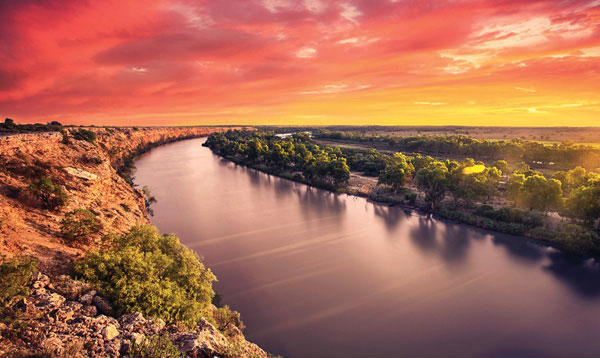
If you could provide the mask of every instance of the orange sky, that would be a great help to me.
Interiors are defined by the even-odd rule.
[[[600,1],[512,0],[488,1],[452,0],[353,0],[335,1],[313,0],[143,0],[66,1],[62,0],[6,0],[0,2],[0,116],[13,118],[18,122],[47,122],[55,119],[64,123],[108,125],[273,124],[492,125],[542,126],[566,125],[573,126],[600,125]]]

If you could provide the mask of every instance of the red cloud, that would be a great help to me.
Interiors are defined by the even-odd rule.
[[[578,83],[576,95],[588,98],[599,90],[592,78],[597,78],[600,52],[600,7],[589,1],[504,0],[422,1],[361,0],[315,1],[308,7],[303,1],[247,0],[215,1],[167,0],[115,0],[80,2],[52,0],[1,1],[0,9],[0,114],[31,122],[64,116],[73,121],[138,113],[161,111],[203,113],[208,110],[238,118],[238,113],[265,113],[266,108],[300,105],[309,99],[339,101],[354,93],[372,94],[368,99],[394,88],[413,88],[415,93],[431,91],[445,92],[440,86],[452,86],[454,92],[475,85],[485,85],[491,99],[502,88],[526,87],[531,83],[560,91],[561,82]],[[406,103],[420,102],[420,98],[409,98]]]

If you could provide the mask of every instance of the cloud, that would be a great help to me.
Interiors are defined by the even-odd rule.
[[[533,93],[537,92],[537,90],[528,88],[518,87],[514,87],[515,90],[520,91],[526,92]]]
[[[4,115],[31,122],[60,117],[75,121],[108,118],[143,118],[143,113],[177,113],[187,121],[181,113],[214,113],[249,122],[266,118],[313,118],[374,121],[416,118],[436,107],[435,115],[452,124],[470,115],[481,120],[481,113],[508,114],[520,124],[537,120],[530,114],[546,114],[543,124],[558,123],[560,113],[576,113],[582,121],[597,117],[598,104],[593,104],[599,90],[597,76],[600,71],[600,6],[589,0],[556,1],[482,0],[465,1],[279,0],[109,0],[101,1],[25,0],[0,2],[0,108]],[[457,114],[458,102],[469,108]],[[395,106],[398,101],[412,106]]]
[[[302,47],[295,53],[296,57],[301,58],[312,58],[316,56],[317,52],[318,51],[314,48],[310,47]]]
[[[420,101],[416,101],[418,102],[414,102],[414,104],[421,105],[425,105],[438,106],[445,105],[448,103],[440,102],[434,102]]]

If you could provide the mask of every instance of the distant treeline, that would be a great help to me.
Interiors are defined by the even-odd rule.
[[[530,163],[535,163],[537,167],[573,167],[578,165],[590,169],[600,168],[600,149],[587,145],[580,145],[566,142],[560,144],[546,145],[539,142],[517,139],[493,141],[489,140],[480,140],[464,135],[452,135],[444,136],[430,135],[405,137],[386,135],[368,134],[357,132],[318,130],[312,133],[314,138],[344,141],[386,146],[399,151],[424,153],[437,156],[454,156],[473,157],[479,159],[501,159],[513,161],[524,161]]]
[[[12,118],[6,118],[3,123],[0,123],[0,134],[13,134],[35,132],[56,132],[62,130],[62,125],[60,122],[54,121],[44,124],[37,123],[35,124],[16,124]]]

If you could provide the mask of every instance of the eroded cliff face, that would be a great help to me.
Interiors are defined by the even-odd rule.
[[[126,232],[132,225],[149,222],[143,195],[139,189],[133,187],[117,174],[116,168],[132,155],[150,146],[184,138],[205,136],[212,132],[231,129],[222,127],[173,127],[167,128],[87,128],[96,133],[97,138],[93,143],[83,140],[76,140],[71,135],[67,144],[60,133],[28,134],[0,137],[0,253],[5,255],[24,254],[34,256],[39,259],[42,270],[49,272],[64,272],[68,263],[83,253],[89,247],[70,247],[60,236],[60,223],[65,213],[82,207],[93,212],[102,224],[102,229],[91,238],[97,241],[105,234]],[[68,205],[52,211],[43,210],[30,194],[27,186],[42,177],[48,177],[61,186],[68,196]]]
[[[185,128],[87,128],[96,134],[96,140],[77,140],[72,134],[48,133],[30,134],[0,137],[0,255],[26,255],[38,258],[40,272],[34,275],[31,295],[13,301],[7,312],[12,313],[0,321],[0,356],[25,356],[31,353],[51,357],[112,357],[127,356],[131,344],[160,336],[170,338],[184,357],[267,357],[266,353],[257,346],[247,341],[239,330],[222,332],[202,318],[194,329],[166,325],[160,320],[145,319],[140,313],[134,313],[118,317],[111,317],[112,307],[90,286],[60,274],[68,273],[71,263],[99,242],[105,234],[119,234],[128,231],[134,224],[149,223],[143,193],[117,174],[117,168],[141,152],[156,145],[187,138],[206,136],[211,132],[233,129],[226,127],[189,127]],[[93,235],[89,244],[74,246],[61,237],[60,223],[65,213],[82,207],[93,212],[101,224],[101,230]],[[42,177],[50,178],[61,187],[68,197],[68,204],[53,210],[43,209],[28,187]]]

